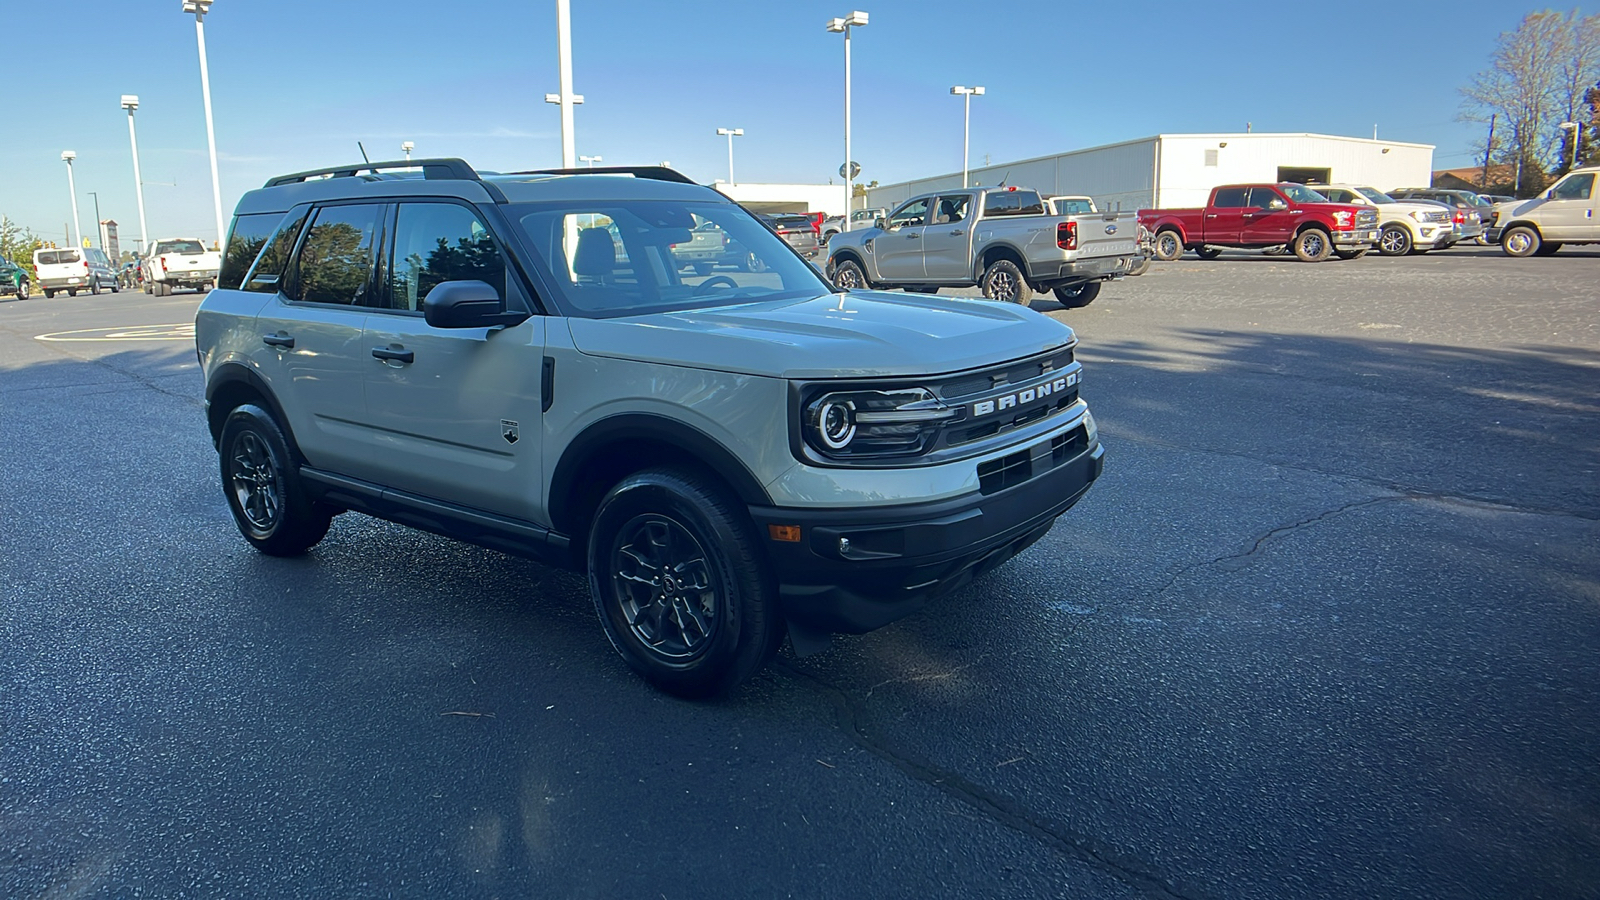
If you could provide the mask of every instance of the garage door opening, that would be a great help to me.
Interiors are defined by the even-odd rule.
[[[1306,184],[1328,184],[1331,179],[1331,168],[1289,167],[1280,166],[1277,170],[1278,174],[1277,178],[1280,183],[1284,182]]]

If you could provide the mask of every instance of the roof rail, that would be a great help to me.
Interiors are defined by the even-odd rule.
[[[481,181],[480,175],[466,162],[458,158],[431,158],[425,159],[367,163],[306,171],[269,179],[264,186],[268,188],[287,184],[298,183],[317,177],[351,177],[364,172],[377,173],[384,170],[421,168],[425,179],[430,180],[452,179],[457,180]]]
[[[530,175],[534,174],[555,175],[631,175],[637,178],[666,181],[692,185],[697,183],[676,170],[662,166],[606,166],[604,167],[592,167],[533,170],[509,173],[515,175]]]

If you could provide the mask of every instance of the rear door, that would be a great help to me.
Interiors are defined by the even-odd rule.
[[[444,498],[518,519],[536,519],[542,483],[540,455],[541,388],[545,319],[536,316],[512,328],[435,328],[426,323],[421,306],[429,291],[442,282],[471,280],[489,283],[515,309],[528,309],[526,298],[508,277],[503,250],[482,214],[468,205],[447,201],[415,201],[396,204],[391,239],[381,264],[380,305],[366,318],[363,365],[371,443],[371,469],[378,482],[422,496]]]
[[[1244,187],[1217,188],[1211,204],[1204,210],[1204,241],[1222,244],[1231,244],[1240,242],[1246,216],[1249,189]]]
[[[939,196],[932,205],[931,222],[924,228],[922,240],[925,276],[935,282],[951,282],[969,280],[974,276],[971,258],[971,216],[973,208],[973,199],[971,194],[953,194]]]
[[[1241,226],[1241,243],[1258,246],[1288,243],[1303,216],[1290,210],[1288,200],[1273,188],[1266,186],[1252,186],[1249,191]]]
[[[925,197],[908,202],[887,217],[885,232],[873,241],[879,276],[885,281],[900,282],[924,278],[923,239],[932,198]]]

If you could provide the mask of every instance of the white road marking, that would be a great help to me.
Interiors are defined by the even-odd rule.
[[[195,325],[190,322],[173,324],[111,328],[87,329],[46,334],[35,336],[35,340],[57,342],[84,341],[162,340],[180,340],[193,341],[195,336]]]

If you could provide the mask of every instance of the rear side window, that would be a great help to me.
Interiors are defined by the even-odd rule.
[[[984,217],[990,217],[1018,214],[1019,202],[1015,192],[998,192],[987,195],[984,206]]]
[[[278,224],[285,216],[281,213],[266,213],[235,217],[224,252],[218,279],[217,287],[223,289],[237,289],[241,287],[245,275],[264,247]]]
[[[1247,188],[1241,187],[1217,189],[1213,204],[1216,208],[1243,208],[1246,204]]]
[[[318,211],[301,245],[296,266],[296,291],[289,295],[303,302],[348,305],[364,303],[371,282],[375,237],[383,205],[362,205],[325,207]]]
[[[1029,191],[1019,191],[1015,193],[1018,198],[1018,209],[1016,215],[1042,215],[1046,212],[1042,198],[1037,192]]]
[[[475,280],[489,283],[505,298],[505,261],[487,228],[474,212],[463,206],[445,203],[403,203],[398,207],[392,260],[388,268],[389,280],[388,304],[392,309],[421,311],[424,298],[438,284],[448,281]]]
[[[247,291],[273,293],[281,289],[280,281],[286,272],[297,239],[304,226],[307,216],[304,212],[284,221],[260,252],[242,288]]]

